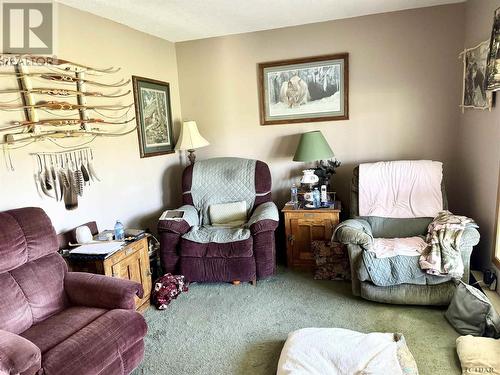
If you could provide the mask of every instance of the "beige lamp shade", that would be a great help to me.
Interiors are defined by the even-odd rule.
[[[182,125],[180,134],[179,138],[175,147],[176,150],[192,150],[210,145],[206,139],[201,136],[198,130],[197,125],[195,121],[185,121]]]

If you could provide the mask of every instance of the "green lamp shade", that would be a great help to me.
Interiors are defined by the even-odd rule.
[[[309,162],[314,161],[332,158],[335,155],[324,137],[320,131],[313,131],[302,134],[301,138],[294,156],[293,161]]]

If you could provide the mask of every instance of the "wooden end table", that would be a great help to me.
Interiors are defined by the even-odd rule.
[[[71,271],[95,273],[115,277],[132,280],[142,284],[144,291],[144,295],[142,299],[135,296],[136,310],[143,313],[150,305],[150,297],[152,285],[149,255],[148,250],[148,235],[137,240],[128,243],[119,250],[107,258],[103,259],[85,259],[85,257],[65,257]]]
[[[287,258],[287,266],[295,269],[314,270],[315,266],[315,261],[311,249],[311,242],[314,240],[321,240],[330,241],[332,236],[334,227],[339,223],[339,217],[341,210],[341,206],[340,201],[336,201],[333,207],[329,208],[307,209],[301,208],[295,209],[292,204],[287,204],[282,210],[284,215],[286,236]]]

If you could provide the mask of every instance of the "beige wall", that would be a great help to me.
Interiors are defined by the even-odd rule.
[[[181,98],[183,119],[197,119],[201,132],[212,144],[197,152],[200,158],[225,155],[258,158],[269,163],[272,170],[276,200],[281,205],[288,197],[288,188],[306,165],[290,161],[301,132],[319,129],[324,133],[343,165],[336,176],[335,187],[346,205],[352,167],[359,162],[408,158],[428,158],[445,161],[451,208],[477,219],[481,227],[480,264],[488,265],[492,245],[499,156],[499,124],[498,107],[493,112],[467,111],[463,116],[458,108],[461,90],[461,67],[456,55],[465,46],[470,47],[489,37],[493,9],[500,6],[499,0],[469,0],[466,5],[460,4],[399,12],[174,44],[99,17],[64,6],[59,5],[59,57],[98,66],[118,65],[122,67],[121,76],[139,75],[170,82],[175,135],[181,118]],[[38,143],[11,153],[16,171],[8,172],[4,165],[0,165],[0,210],[30,205],[40,206],[47,210],[59,231],[89,220],[97,220],[101,228],[111,228],[116,218],[121,218],[126,224],[155,227],[155,220],[164,207],[174,207],[180,202],[179,175],[186,158],[177,154],[144,159],[139,158],[137,135],[133,134],[120,138],[98,139],[92,144],[103,181],[88,188],[78,210],[66,211],[62,204],[37,196],[32,177],[34,164],[29,152],[59,150],[47,143]],[[260,62],[348,51],[350,55],[350,121],[273,126],[259,126],[256,65]],[[13,120],[16,114],[0,113],[2,123]],[[124,103],[133,101],[130,96]]]
[[[37,195],[33,180],[33,163],[29,152],[59,150],[49,144],[40,142],[11,153],[16,172],[7,172],[1,158],[0,173],[0,210],[31,205],[43,207],[48,213],[58,230],[66,229],[90,220],[97,220],[100,228],[113,228],[115,218],[119,218],[131,226],[139,225],[156,227],[156,220],[163,207],[177,204],[180,192],[176,189],[178,176],[170,178],[170,174],[178,172],[179,154],[140,159],[137,134],[135,133],[119,138],[99,138],[90,145],[95,150],[96,166],[102,178],[102,182],[91,186],[80,201],[80,207],[74,211],[66,211],[62,203],[47,199],[40,199]],[[123,71],[115,77],[129,78],[132,74],[170,82],[171,86],[173,117],[175,122],[179,121],[181,116],[178,89],[176,52],[174,44],[93,15],[60,5],[59,10],[59,29],[57,34],[59,46],[58,57],[94,66],[121,66]],[[2,123],[14,120],[15,113],[0,113]],[[133,97],[129,96],[121,102],[127,104],[133,102]],[[15,81],[3,80],[4,84],[15,84]],[[102,77],[101,81],[117,79]],[[169,186],[169,190],[164,189],[165,184]]]
[[[492,112],[476,110],[468,110],[460,115],[459,130],[458,158],[460,162],[457,177],[458,194],[460,198],[457,203],[464,213],[476,219],[480,226],[481,240],[473,258],[475,264],[479,267],[489,267],[491,262],[494,240],[496,206],[500,153],[500,102],[497,92],[496,105]],[[490,38],[494,10],[500,6],[500,0],[470,0],[466,3],[465,12],[465,38],[464,47],[470,48],[485,40]]]
[[[337,174],[335,186],[343,201],[347,203],[350,176],[354,165],[361,162],[396,159],[432,159],[444,161],[446,170],[453,164],[457,126],[461,67],[456,57],[463,46],[463,27],[464,5],[458,4],[355,18],[181,43],[176,44],[183,118],[197,120],[202,134],[211,142],[210,146],[198,151],[199,157],[230,156],[258,158],[267,162],[271,167],[276,201],[281,204],[287,199],[292,181],[296,181],[305,164],[291,162],[300,133],[318,129],[323,132],[337,156],[343,163]],[[258,109],[257,64],[261,62],[326,54],[349,52],[350,120],[319,123],[260,126]]]

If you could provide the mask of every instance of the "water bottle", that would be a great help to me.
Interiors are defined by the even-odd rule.
[[[321,204],[320,199],[320,193],[317,187],[315,187],[313,193],[313,204],[315,208],[319,208]]]
[[[298,189],[296,185],[294,183],[291,188],[291,201],[294,206],[294,207],[298,206]]]
[[[124,240],[125,236],[125,233],[123,224],[118,220],[117,220],[115,225],[114,228],[114,234],[115,240],[122,241],[120,240]]]

